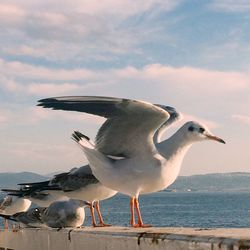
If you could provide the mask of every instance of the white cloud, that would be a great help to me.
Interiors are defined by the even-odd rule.
[[[82,13],[95,16],[96,15],[108,15],[119,16],[120,18],[124,18],[133,15],[151,10],[155,8],[159,9],[163,9],[166,11],[170,11],[180,2],[175,0],[139,0],[135,1],[131,0],[105,0],[101,2],[97,0],[91,0],[93,1],[85,0],[74,0],[76,1],[65,0],[62,5],[61,0],[55,0],[52,2],[48,0],[40,1],[31,1],[23,0],[25,1],[12,0],[11,2],[14,6],[25,9],[30,12],[37,10],[45,11],[49,9],[53,11],[57,11],[62,12],[68,11]]]
[[[92,89],[96,89],[96,83],[99,87],[107,85],[113,85],[130,84],[130,82],[139,83],[143,84],[148,83],[160,84],[162,88],[168,88],[181,89],[192,94],[201,91],[206,95],[227,92],[247,90],[250,87],[249,72],[229,72],[215,71],[189,67],[176,68],[159,64],[153,64],[140,68],[129,67],[118,69],[96,70],[89,70],[84,68],[70,69],[55,69],[31,65],[18,62],[7,62],[0,60],[1,75],[0,84],[4,88],[13,92],[20,92],[32,95],[45,95],[64,94],[82,91],[86,88]],[[74,83],[74,81],[81,81],[81,83]],[[52,81],[58,81],[53,83]]]
[[[65,81],[70,80],[77,80],[89,78],[94,78],[93,72],[89,70],[85,69],[54,69],[45,67],[22,63],[17,61],[7,62],[3,60],[0,59],[0,66],[2,71],[1,74],[7,76],[14,78],[12,77],[20,77],[31,80],[38,80],[43,79],[52,81],[61,80]]]
[[[79,90],[79,86],[77,84],[73,84],[65,83],[58,85],[59,84],[47,83],[42,84],[40,83],[32,83],[34,84],[29,84],[27,87],[27,92],[32,95],[34,95],[32,94],[41,96],[50,95],[61,95],[66,94],[75,90]]]
[[[79,124],[83,124],[91,126],[96,125],[103,123],[105,119],[101,117],[95,116],[89,114],[85,114],[77,112],[53,111],[39,107],[36,107],[34,102],[34,106],[30,107],[20,107],[20,105],[9,105],[9,107],[4,107],[5,105],[0,109],[0,128],[4,129],[7,126],[29,126],[29,125],[33,126],[38,124],[47,120],[66,122],[73,123],[77,125]]]
[[[8,118],[4,115],[1,114],[0,117],[0,124],[5,124],[8,120]]]
[[[145,14],[149,17],[154,13],[165,11],[171,11],[179,4],[180,0],[145,0],[147,1],[140,0],[136,1],[130,0],[105,0],[101,2],[96,0],[72,1],[67,0],[62,3],[59,1],[36,1],[32,3],[29,1],[20,1],[14,0],[7,4],[0,4],[0,20],[3,25],[0,31],[4,34],[2,42],[5,45],[0,47],[0,53],[8,56],[13,55],[44,58],[58,62],[58,60],[77,60],[84,61],[96,59],[103,57],[110,59],[110,55],[103,55],[106,53],[113,55],[120,54],[124,54],[129,51],[137,52],[136,46],[141,38],[139,34],[143,34],[145,30],[150,30],[154,23],[143,28],[133,25],[133,28],[123,27],[122,24],[127,18],[137,15]],[[144,40],[150,37],[143,35]],[[22,45],[16,41],[22,40]]]
[[[244,124],[250,125],[250,115],[246,115],[236,114],[231,116],[233,117],[232,118],[237,121]]]
[[[230,0],[213,0],[212,4],[211,2],[211,7],[216,10],[220,11],[231,12],[248,12],[250,9],[250,4],[249,0],[236,0],[238,1]]]
[[[15,26],[19,26],[19,22],[23,20],[24,20],[26,14],[24,10],[15,5],[7,4],[0,3],[0,18],[1,24],[9,25],[10,27]]]
[[[180,85],[186,89],[186,87],[193,88],[193,91],[197,91],[199,89],[203,89],[208,93],[239,90],[249,87],[250,83],[248,74],[237,72],[228,72],[208,70],[196,68],[186,67],[176,68],[157,64],[145,66],[142,73],[145,78],[149,78],[163,82],[170,83],[177,85]]]
[[[14,95],[16,100],[31,97],[38,99],[51,96],[70,95],[99,95],[116,96],[140,99],[147,101],[162,103],[175,106],[183,112],[193,114],[194,117],[188,117],[189,121],[191,119],[197,120],[197,117],[204,117],[198,120],[212,128],[218,127],[218,124],[212,122],[214,115],[224,112],[232,112],[248,104],[248,98],[244,97],[250,90],[250,74],[247,72],[227,72],[207,70],[189,67],[184,67],[176,68],[165,65],[155,64],[147,65],[141,68],[129,67],[117,69],[95,70],[88,70],[84,68],[72,69],[56,69],[26,64],[18,62],[7,62],[0,60],[1,67],[0,68],[0,87],[10,95]],[[11,111],[12,114],[7,116],[9,122],[15,122],[18,124],[36,124],[42,120],[51,119],[56,119],[73,120],[77,122],[81,122],[86,117],[79,113],[63,112],[49,112],[26,107],[26,111],[14,107]],[[90,122],[98,123],[102,121],[91,116],[86,118]],[[233,100],[229,102],[225,105],[226,100]],[[199,108],[202,104],[202,110]]]

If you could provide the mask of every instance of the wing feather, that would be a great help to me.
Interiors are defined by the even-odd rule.
[[[155,147],[153,141],[153,136],[155,132],[169,117],[169,113],[161,107],[142,101],[110,97],[84,96],[78,96],[74,97],[59,97],[44,99],[40,100],[38,106],[60,110],[68,110],[88,113],[105,117],[107,119],[98,131],[96,138],[96,148],[101,152],[108,155],[116,156],[123,155],[127,157],[140,154],[141,152],[150,151],[154,151]]]

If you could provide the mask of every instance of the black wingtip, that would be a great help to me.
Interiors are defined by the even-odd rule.
[[[34,187],[46,185],[49,183],[49,180],[45,181],[38,182],[20,183],[16,185],[23,186],[33,187],[36,186]]]
[[[2,189],[1,190],[1,191],[6,192],[19,192],[19,190],[11,189],[4,188]]]
[[[54,106],[52,105],[56,105],[56,103],[60,102],[55,98],[44,98],[46,99],[42,99],[38,100],[38,104],[35,106],[46,108],[50,108],[54,109]]]
[[[9,197],[10,196],[23,197],[21,193],[8,193]]]
[[[78,131],[74,131],[72,134],[72,139],[76,141],[77,142],[78,142],[83,138],[89,141],[90,141],[90,138],[87,136]]]

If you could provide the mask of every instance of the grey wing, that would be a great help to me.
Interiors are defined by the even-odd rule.
[[[94,175],[93,175],[89,165],[87,165],[77,169],[73,169],[72,171],[65,173],[60,174],[55,176],[51,181],[51,185],[56,185],[66,192],[69,191],[73,191],[84,187],[88,185],[97,183],[99,182]]]
[[[65,208],[64,209],[65,204],[61,202],[54,202],[46,209],[42,215],[42,221],[46,224],[51,227],[59,227],[57,228],[63,227],[66,217],[66,213]]]
[[[54,97],[50,98],[42,99],[38,101],[40,103],[36,106],[41,106],[45,108],[51,108],[54,110],[61,110],[72,111],[83,112],[100,116],[107,118],[111,116],[119,115],[120,111],[116,106],[117,104],[122,103],[126,99],[110,97],[88,96],[66,96],[64,97]]]
[[[180,119],[181,119],[181,113],[178,112],[175,108],[168,106],[161,105],[159,104],[155,104],[155,105],[160,107],[168,112],[170,115],[169,119],[166,120],[158,129],[155,133],[153,139],[153,140],[155,144],[160,142],[162,136],[165,131],[175,122]]]
[[[138,154],[142,151],[151,151],[155,150],[152,138],[155,132],[161,125],[164,122],[169,118],[168,112],[160,107],[147,102],[125,99],[109,97],[93,97],[89,96],[83,97],[63,97],[51,98],[40,100],[39,106],[56,109],[67,110],[71,110],[93,114],[105,117],[107,119],[98,132],[96,139],[96,148],[103,153],[107,155],[120,156],[128,157],[134,154]]]

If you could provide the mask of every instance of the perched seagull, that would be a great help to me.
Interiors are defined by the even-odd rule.
[[[90,207],[92,222],[93,227],[100,226],[108,226],[108,224],[105,224],[101,214],[99,201],[109,198],[113,196],[118,192],[113,190],[102,185],[96,178],[92,173],[91,168],[87,165],[79,168],[75,168],[68,172],[55,175],[51,180],[43,182],[33,183],[21,183],[21,190],[15,190],[7,189],[3,190],[6,191],[11,192],[12,195],[17,195],[22,197],[26,197],[36,204],[40,206],[49,206],[53,202],[57,200],[64,200],[70,198],[72,199],[85,200],[90,202]],[[97,224],[95,219],[94,208],[96,208],[97,213],[99,220],[99,224]]]
[[[6,215],[11,215],[16,213],[19,212],[27,211],[29,208],[32,202],[27,199],[6,195],[5,197],[0,200],[0,213]],[[8,229],[8,223],[6,218],[4,221],[4,228],[7,229]]]
[[[36,208],[32,208],[25,212],[21,212],[15,213],[12,215],[10,215],[0,214],[0,217],[2,217],[8,220],[12,220],[12,221],[20,223],[25,227],[44,227],[44,225],[41,219],[41,216],[44,212],[46,208],[47,207],[38,207]]]
[[[75,227],[80,227],[83,223],[85,218],[85,214],[84,207],[90,205],[90,203],[85,201],[79,200],[75,200],[71,199],[67,201],[58,201],[51,204],[41,215],[41,221],[47,225],[48,226],[54,228]]]
[[[148,226],[143,223],[140,211],[138,199],[139,195],[149,193],[156,192],[164,189],[173,183],[178,176],[183,159],[189,148],[194,142],[206,140],[214,140],[222,143],[226,143],[222,139],[214,135],[204,126],[196,122],[191,121],[186,123],[173,135],[168,139],[158,143],[153,138],[155,133],[170,117],[169,113],[160,105],[156,105],[146,102],[134,100],[106,97],[79,96],[77,97],[59,97],[40,100],[38,106],[60,110],[69,110],[83,112],[101,116],[107,119],[97,133],[95,146],[89,142],[88,137],[82,135],[78,132],[73,134],[73,136],[81,146],[88,160],[93,173],[99,181],[108,187],[131,197],[130,203],[131,215],[130,225],[134,227],[143,227]],[[135,207],[138,218],[138,224],[135,223],[134,212]],[[124,157],[119,160],[113,160],[107,156]]]
[[[26,212],[22,212],[16,213],[12,215],[8,215],[0,214],[1,217],[18,222],[19,222],[28,227],[47,227],[58,228],[60,229],[66,227],[80,227],[83,223],[85,218],[85,214],[84,207],[90,205],[87,201],[75,200],[70,199],[66,201],[57,201],[52,203],[48,208],[44,207],[32,208]]]

